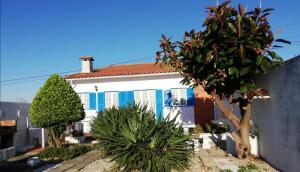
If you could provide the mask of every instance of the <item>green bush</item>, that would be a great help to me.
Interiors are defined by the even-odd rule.
[[[73,130],[71,133],[72,136],[75,137],[79,137],[84,135],[83,132],[84,131],[81,131]]]
[[[260,170],[259,169],[255,164],[249,163],[251,164],[246,164],[248,165],[244,166],[245,165],[239,166],[238,172],[252,172]]]
[[[228,169],[224,169],[220,170],[220,172],[234,172],[232,170]]]
[[[204,133],[221,134],[229,131],[229,129],[228,125],[224,124],[220,125],[217,125],[213,123],[206,123],[204,124],[197,124],[196,127],[193,132],[194,132],[194,134]]]
[[[128,105],[127,107],[123,107],[107,109],[94,118],[91,124],[91,130],[93,137],[99,139],[99,144],[103,154],[109,158],[116,162],[117,169],[123,171],[169,171],[172,169],[187,169],[189,162],[189,156],[191,151],[186,142],[191,138],[189,136],[184,134],[182,127],[176,123],[174,119],[169,118],[156,120],[155,115],[152,111],[148,111],[146,106],[132,105]]]
[[[32,123],[37,126],[43,128],[47,128],[49,132],[49,143],[55,146],[60,146],[59,138],[61,134],[64,130],[67,125],[80,120],[84,119],[85,115],[82,103],[81,103],[80,99],[71,86],[65,79],[56,74],[51,76],[39,90],[32,102],[29,112],[29,116]]]
[[[76,144],[64,144],[66,145],[61,145],[63,146],[59,148],[55,147],[49,147],[44,150],[37,155],[39,158],[44,159],[51,160],[55,159],[66,160],[71,159],[75,157],[85,153],[92,149],[92,147],[88,145]]]

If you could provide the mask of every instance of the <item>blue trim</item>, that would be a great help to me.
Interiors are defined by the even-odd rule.
[[[119,106],[119,107],[123,106],[127,106],[129,104],[133,104],[134,102],[134,92],[132,91],[120,91],[119,93],[118,91]]]
[[[155,91],[156,99],[156,119],[163,119],[163,91],[161,90],[157,90]]]
[[[96,110],[96,93],[89,93],[89,110]]]
[[[193,88],[188,88],[186,89],[187,99],[187,106],[194,106],[195,98],[194,92]]]
[[[99,92],[98,95],[98,111],[103,111],[105,108],[105,93],[103,92]]]
[[[134,104],[134,92],[132,91],[127,91],[127,95],[126,104]]]
[[[125,106],[126,99],[125,101],[126,97],[126,92],[124,91],[120,92],[118,92],[118,98],[119,102],[118,103],[119,107],[124,106]]]

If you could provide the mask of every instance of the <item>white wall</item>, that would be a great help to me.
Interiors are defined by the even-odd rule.
[[[173,118],[178,114],[179,114],[176,121],[183,124],[183,127],[192,128],[197,127],[195,126],[194,111],[194,106],[176,106],[174,107],[164,107],[163,114],[164,112],[164,117],[167,117],[170,113],[170,117]]]
[[[183,79],[182,78],[179,74],[166,74],[162,75],[149,75],[133,77],[132,76],[116,77],[118,78],[111,77],[95,79],[72,80],[71,83],[75,91],[75,92],[79,93],[88,92],[95,92],[95,86],[99,87],[98,88],[98,92],[111,91],[125,91],[138,90],[155,89],[159,89],[182,88],[186,88],[188,87],[183,85],[179,82]]]
[[[253,100],[253,105],[252,112],[254,125],[257,125],[259,136],[258,135],[259,143],[259,155],[273,166],[281,171],[292,172],[298,172],[300,169],[300,56],[298,56],[285,62],[282,66],[273,69],[266,74],[257,77],[257,86],[268,90],[269,99],[264,100],[258,99]],[[216,119],[223,119],[223,115],[216,109],[215,113]],[[237,106],[233,111],[238,112]]]
[[[27,121],[30,104],[29,103],[25,103],[5,102],[0,102],[0,110],[2,114],[1,116],[0,114],[0,120],[17,120],[17,131],[14,135],[13,137],[14,141],[14,146],[17,152],[20,151],[24,151],[28,148],[32,146],[33,141],[34,137],[38,139],[40,144],[41,144],[41,130],[40,128],[32,129],[27,128],[28,126]]]
[[[183,85],[179,82],[182,80],[182,76],[177,73],[169,73],[167,74],[160,74],[137,76],[111,77],[95,79],[91,79],[71,80],[71,84],[76,92],[78,93],[91,92],[95,92],[95,85],[98,89],[98,92],[113,91],[130,91],[139,90],[158,89],[162,89],[162,90],[174,88],[187,88],[188,86]],[[171,116],[175,116],[179,112],[180,114],[178,118],[178,121],[183,123],[186,126],[193,127],[195,126],[194,121],[194,110],[193,106],[187,107],[173,107],[172,108],[166,107],[164,109],[164,117],[171,112]],[[86,110],[86,118],[82,121],[84,124],[84,132],[90,132],[89,122],[92,118],[92,117],[97,115],[97,112],[94,110]]]
[[[257,79],[258,86],[268,89],[270,99],[265,100],[255,100],[253,103],[253,117],[254,123],[258,126],[259,132],[260,155],[270,163],[281,171],[292,172],[298,172],[300,169],[300,56],[289,60],[283,65],[270,71],[268,74],[260,76]]]

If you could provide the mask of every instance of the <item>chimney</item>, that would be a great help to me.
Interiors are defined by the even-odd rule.
[[[93,56],[81,56],[80,58],[82,66],[81,71],[81,73],[89,73],[93,72],[93,60],[94,62]]]

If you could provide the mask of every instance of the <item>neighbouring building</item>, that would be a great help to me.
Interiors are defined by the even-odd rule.
[[[28,111],[30,104],[28,103],[4,102],[0,102],[0,161],[5,160],[15,155],[15,152],[23,152],[36,146],[42,143],[42,129],[33,127],[30,123],[28,119]]]
[[[209,122],[213,117],[213,104],[210,98],[203,89],[199,87],[194,89],[180,83],[183,78],[181,75],[172,68],[162,68],[160,64],[152,63],[135,64],[113,65],[97,69],[93,69],[93,62],[94,60],[92,56],[84,56],[80,58],[82,65],[81,72],[65,76],[81,99],[85,109],[86,117],[82,122],[84,132],[86,133],[90,131],[89,123],[94,116],[96,116],[98,111],[115,106],[123,106],[129,103],[134,103],[147,104],[149,108],[155,112],[157,116],[166,117],[169,113],[173,118],[178,112],[179,114],[177,120],[183,123],[183,126],[187,128],[193,128],[198,123],[202,123]]]

